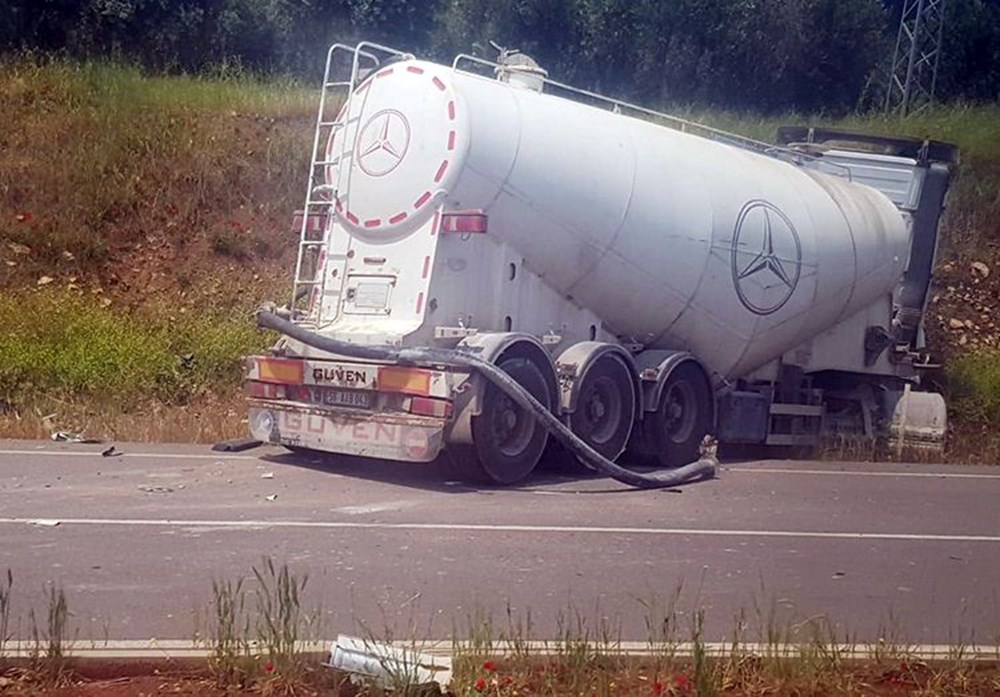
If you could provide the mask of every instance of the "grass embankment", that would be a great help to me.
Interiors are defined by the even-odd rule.
[[[130,67],[100,63],[37,62],[18,58],[0,64],[0,250],[0,290],[4,295],[0,327],[19,327],[2,348],[13,357],[0,372],[0,397],[9,407],[0,417],[0,434],[45,435],[39,414],[89,415],[118,437],[156,437],[163,412],[144,422],[148,409],[221,398],[227,412],[238,413],[239,356],[259,349],[265,342],[251,330],[247,312],[261,300],[286,297],[297,236],[287,228],[291,213],[301,204],[317,90],[238,77],[149,77]],[[679,110],[680,115],[767,141],[781,124],[829,125],[871,132],[934,138],[958,143],[964,162],[953,186],[927,329],[932,351],[947,364],[937,383],[950,396],[957,429],[954,441],[987,435],[1000,416],[1000,322],[995,315],[1000,295],[1000,105],[943,107],[904,121],[869,115],[830,119],[792,115],[768,119]],[[240,432],[239,419],[225,416],[207,431],[188,434],[172,429],[178,439]],[[972,456],[986,461],[1000,459],[1000,437],[994,445]],[[220,404],[211,402],[198,422],[203,426]],[[974,261],[987,264],[988,276],[970,270]]]
[[[290,84],[263,83],[238,76],[151,78],[128,66],[8,60],[0,68],[0,179],[0,356],[0,433],[19,436],[44,436],[50,428],[73,429],[89,425],[91,434],[133,438],[211,439],[240,432],[239,356],[260,350],[268,343],[254,328],[248,312],[263,299],[284,296],[295,248],[289,220],[300,199],[313,110],[310,93]]]

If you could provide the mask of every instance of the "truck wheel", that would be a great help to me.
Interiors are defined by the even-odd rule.
[[[535,467],[548,440],[548,432],[535,418],[520,407],[496,386],[489,382],[484,391],[482,413],[472,418],[471,427],[473,439],[472,453],[463,453],[461,448],[456,454],[464,460],[467,467],[463,467],[472,478],[494,484],[510,484],[525,478]],[[497,366],[509,375],[547,408],[551,410],[551,399],[545,379],[539,367],[526,358],[512,357],[501,361]]]
[[[569,415],[569,427],[579,437],[605,458],[615,460],[624,450],[632,430],[635,414],[635,386],[629,369],[618,359],[611,355],[604,355],[596,360],[588,369],[581,381],[575,411]]]
[[[678,467],[697,460],[702,439],[711,427],[712,394],[710,386],[702,370],[692,362],[686,362],[674,369],[664,384],[657,411],[647,414],[643,422],[643,442],[652,451],[660,467]]]

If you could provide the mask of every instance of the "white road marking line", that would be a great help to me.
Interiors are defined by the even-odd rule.
[[[413,507],[418,502],[407,500],[402,500],[398,501],[393,501],[363,505],[347,506],[332,509],[333,512],[349,515],[361,515],[379,512],[400,510],[406,508]]]
[[[123,456],[135,458],[172,459],[209,459],[217,461],[232,460],[258,460],[259,456],[241,455],[234,455],[229,453],[221,452],[214,454],[145,453],[139,452],[123,451]],[[29,456],[33,455],[56,456],[100,456],[100,449],[81,451],[43,450],[0,450],[0,456],[11,455]]]
[[[1000,480],[1000,474],[983,474],[948,472],[902,472],[878,471],[826,470],[800,469],[727,466],[723,464],[723,474],[730,472],[739,473],[828,475],[837,475],[875,477],[932,478],[937,479],[945,478],[954,479],[995,479]]]
[[[1000,543],[1000,535],[921,534],[915,533],[846,532],[662,528],[513,525],[426,523],[389,523],[342,521],[235,520],[127,519],[93,518],[58,518],[63,527],[69,525],[159,527],[213,527],[231,529],[294,528],[315,529],[424,530],[470,532],[504,532],[635,535],[734,537],[814,538],[825,539],[972,542]],[[38,518],[0,518],[0,524],[38,524]]]

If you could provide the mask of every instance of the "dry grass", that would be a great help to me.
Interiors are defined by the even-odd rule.
[[[222,392],[204,394],[183,405],[169,405],[157,400],[143,400],[128,406],[102,398],[78,398],[66,399],[39,397],[0,413],[0,435],[7,438],[48,439],[52,433],[59,431],[78,433],[108,441],[211,443],[247,435],[245,395],[239,390],[231,387]]]

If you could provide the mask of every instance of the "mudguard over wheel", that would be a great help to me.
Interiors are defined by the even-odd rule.
[[[713,407],[711,387],[703,371],[694,362],[685,362],[675,368],[667,378],[663,386],[657,410],[646,413],[643,421],[641,438],[636,449],[656,465],[669,468],[678,467],[697,460],[703,438],[712,429]]]

